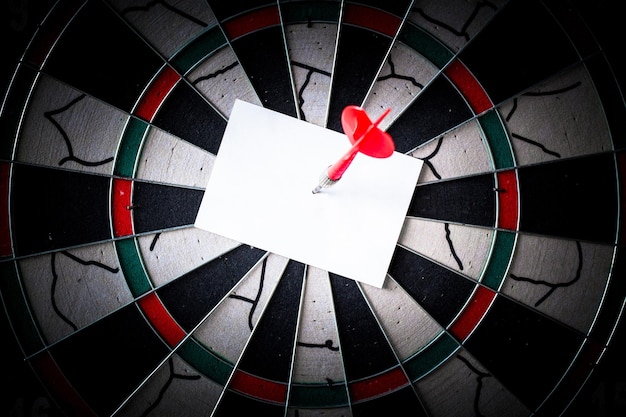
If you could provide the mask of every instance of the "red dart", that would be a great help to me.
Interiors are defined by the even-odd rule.
[[[378,126],[391,109],[386,109],[381,116],[372,123],[364,109],[357,106],[348,106],[343,110],[341,120],[343,129],[352,144],[352,146],[337,162],[330,166],[322,176],[319,185],[311,192],[318,193],[321,189],[332,185],[340,179],[351,163],[354,159],[357,153],[361,152],[366,155],[377,158],[387,158],[394,152],[395,146],[391,137],[389,134],[381,130]]]

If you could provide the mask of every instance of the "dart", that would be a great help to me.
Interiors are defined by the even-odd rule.
[[[378,126],[383,119],[388,115],[391,109],[387,109],[372,123],[364,109],[357,106],[348,106],[342,111],[341,121],[344,132],[349,139],[352,145],[350,149],[321,175],[319,184],[312,190],[312,194],[316,194],[324,188],[331,186],[341,179],[343,175],[359,152],[372,157],[379,158],[386,158],[392,155],[395,148],[394,142],[389,134],[381,130]]]

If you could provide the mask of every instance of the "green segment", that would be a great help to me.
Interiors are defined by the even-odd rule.
[[[134,173],[134,168],[143,139],[149,127],[147,123],[134,117],[130,117],[121,140],[121,144],[117,154],[114,171],[115,176],[116,175],[127,177],[132,177]]]
[[[404,26],[399,35],[398,40],[417,51],[440,69],[444,67],[454,58],[454,54],[450,51],[442,44],[429,34],[423,30],[407,22]]]
[[[174,68],[180,73],[184,75],[188,72],[200,62],[215,51],[223,46],[227,43],[226,39],[219,26],[214,26],[205,31],[193,40],[177,53],[170,61]]]
[[[414,382],[423,377],[442,363],[449,357],[459,348],[459,344],[447,333],[442,333],[439,337],[404,363],[405,368],[410,380]]]
[[[115,243],[116,248],[124,276],[133,296],[137,297],[144,294],[152,289],[149,279],[145,271],[136,246],[135,239],[131,237],[126,239],[118,240]]]
[[[194,339],[188,339],[177,349],[177,353],[188,363],[208,378],[222,385],[226,384],[230,375],[233,370],[233,364],[219,358],[204,348]]]
[[[15,333],[26,356],[31,355],[44,348],[44,344],[41,338],[36,325],[26,302],[26,298],[22,291],[18,274],[16,261],[8,261],[0,263],[0,294]]]
[[[481,281],[484,285],[496,291],[497,291],[504,278],[510,262],[516,238],[516,233],[505,231],[496,231],[495,240],[491,257],[489,260]]]
[[[481,127],[484,133],[490,148],[494,163],[496,169],[514,168],[514,161],[511,146],[504,126],[500,117],[496,111],[493,109],[478,118]]]
[[[348,394],[346,384],[342,382],[331,385],[327,384],[292,384],[290,394],[289,405],[294,407],[309,408],[328,408],[339,407],[348,405]]]
[[[220,357],[203,346],[196,340],[190,338],[183,343],[177,350],[177,354],[184,360],[205,376],[221,385],[225,385],[234,369],[234,365],[230,362]],[[346,406],[348,403],[348,395],[346,386],[344,382],[331,385],[323,384],[295,384],[291,385],[290,400],[290,406],[306,408],[322,408]]]
[[[324,2],[322,3],[318,1],[302,1],[295,3],[287,3],[281,4],[281,13],[284,22],[288,24],[306,22],[325,22],[336,23],[339,21],[340,7],[338,2]]]

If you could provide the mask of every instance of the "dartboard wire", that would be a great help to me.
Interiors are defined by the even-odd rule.
[[[140,32],[125,18],[107,1],[105,1],[107,6],[132,32],[136,34],[138,38],[142,40],[146,45],[150,49],[162,60],[164,65],[161,68],[167,67],[178,75],[180,80],[185,83],[194,91],[211,107],[213,111],[225,120],[228,120],[227,116],[222,113],[195,85],[182,74],[170,63],[170,59],[162,54],[156,47],[152,45],[148,39]],[[147,91],[150,86],[152,81],[159,75],[160,71],[158,71],[146,86],[140,97]],[[210,7],[207,3],[207,7],[210,11]],[[205,32],[203,30],[198,36]]]
[[[193,224],[180,225],[146,231],[147,232],[136,232],[130,235],[117,236],[111,231],[108,238],[71,245],[20,255],[16,255],[13,245],[13,227],[9,229],[13,249],[11,256],[1,259],[0,262],[15,260],[20,260],[53,253],[63,250],[69,250],[109,242],[113,242],[125,239],[131,237],[136,237],[194,227]],[[70,172],[91,177],[97,177],[109,179],[113,181],[117,179],[125,180],[129,180],[129,178],[117,175],[81,171],[76,169],[46,165],[20,161],[11,161],[11,168],[9,171],[9,182],[11,185],[15,166],[35,167],[39,167],[57,171]],[[156,185],[186,190],[199,191],[204,191],[204,187],[192,186],[181,184],[174,184],[165,182],[142,179],[131,179],[133,186],[137,183]],[[109,208],[108,213],[109,223],[112,228],[113,222],[113,212]],[[107,196],[108,200],[108,207],[111,207],[111,202],[112,196],[110,192]],[[9,207],[11,207],[12,193],[9,193],[8,199]],[[13,216],[9,216],[9,225],[11,226]]]
[[[10,102],[10,93],[12,90],[22,67],[31,68],[33,67],[24,61],[24,57],[22,56],[16,66],[12,74],[10,82],[7,86],[3,100],[0,106],[0,118],[5,117],[5,113],[8,111],[7,107]],[[41,76],[40,71],[37,71],[33,81],[28,90],[28,94],[25,102],[28,103],[34,93],[35,85],[40,77]],[[19,121],[15,131],[20,132],[23,124],[27,106],[24,105],[20,110],[18,118]],[[4,158],[0,158],[0,161],[10,163],[14,160],[17,150],[17,142],[15,139],[10,153],[10,161],[5,160]]]
[[[222,251],[214,253],[213,257],[205,259],[193,268],[186,270],[180,275],[173,277],[163,284],[155,286],[146,266],[145,256],[142,253],[138,240],[139,237],[156,235],[160,235],[164,233],[190,229],[194,229],[194,225],[189,225],[147,232],[128,236],[118,237],[114,239],[112,243],[116,243],[118,241],[133,239],[136,250],[142,270],[148,279],[151,288],[147,293],[143,293],[135,298],[140,299],[148,293],[155,292],[190,273],[203,267],[207,264],[241,246],[250,246],[242,242],[232,241],[237,244],[233,247],[225,247]],[[119,259],[119,252],[116,247],[116,253],[118,253],[118,261]],[[120,266],[124,262],[119,262]]]
[[[456,343],[455,349],[442,359],[435,367],[436,368],[443,365],[459,352],[460,349],[464,349],[465,343],[469,338],[473,332],[481,323],[489,313],[496,299],[502,297],[526,309],[530,309],[540,316],[581,336],[580,346],[576,349],[576,353],[572,357],[568,370],[579,356],[589,335],[566,324],[532,307],[501,292],[496,292],[488,307],[472,331],[462,340],[457,337],[452,331],[452,327],[459,318],[464,310],[471,302],[473,296],[481,287],[486,289],[492,291],[489,287],[485,287],[482,283],[478,282],[468,298],[457,314],[452,318],[448,324],[441,324],[429,313],[427,309],[423,308],[419,302],[409,295],[414,302],[423,310],[426,315],[442,329],[442,332],[429,342],[429,344],[440,338],[442,333],[444,334]],[[492,378],[513,395],[506,385],[495,375],[490,372]],[[388,279],[392,280],[406,293],[408,293],[404,286],[396,280],[392,275],[388,274]],[[476,358],[474,358],[485,370],[490,371],[490,368]],[[424,377],[420,376],[416,381],[409,380],[413,386]],[[562,382],[556,382],[554,388],[555,390]],[[564,375],[569,371],[565,370]],[[415,255],[424,256],[417,253]],[[609,346],[607,342],[604,346]],[[624,306],[626,309],[626,300]]]
[[[448,47],[441,41],[435,38],[442,46],[444,48],[452,53],[451,59],[440,68],[435,73],[424,85],[420,91],[413,97],[407,105],[390,120],[389,126],[391,126],[423,93],[435,80],[442,76],[446,68],[457,59],[463,50],[467,48],[478,35],[480,30],[461,47],[456,52],[450,51]],[[493,21],[509,3],[508,2],[497,10],[483,26],[481,31],[487,27],[491,21]]]
[[[323,126],[327,126],[330,113],[330,107],[332,92],[332,87],[334,82],[335,74],[335,69],[337,64],[337,60],[340,38],[341,40],[341,31],[345,8],[345,0],[341,0],[339,11],[337,26],[337,29],[333,54],[333,63],[331,67],[330,75],[329,90],[327,96],[326,108],[323,122]]]
[[[298,103],[298,94],[296,86],[291,58],[289,52],[287,41],[286,29],[286,25],[283,17],[283,13],[280,0],[276,0],[276,6],[278,11],[281,29],[284,50],[286,58],[291,87],[296,113],[296,117],[300,120],[302,120],[302,116],[301,107]]]
[[[250,80],[250,76],[247,72],[238,55],[233,47],[232,42],[224,28],[223,21],[221,21],[213,11],[208,1],[206,2],[207,6],[212,14],[216,17],[217,24],[225,40],[227,45],[230,49],[235,57],[236,61],[242,70],[247,79]],[[281,28],[283,39],[283,43],[285,43],[285,54],[287,58],[287,62],[290,62],[286,47],[285,38],[282,20],[282,14],[280,17],[281,24]],[[289,73],[291,78],[292,90],[294,89],[293,77],[290,64],[288,65],[289,69]],[[262,103],[262,101],[258,93],[254,87],[252,88],[258,101]],[[294,101],[294,105],[299,115],[299,112],[296,99],[296,101]],[[276,0],[278,9],[280,14],[279,0]],[[295,94],[295,89],[294,92],[294,97],[296,97]],[[229,118],[224,118],[227,120]]]
[[[69,167],[52,165],[34,162],[17,160],[8,160],[0,158],[0,162],[2,162],[16,166],[21,166],[39,168],[44,168],[49,170],[73,173],[94,177],[100,177],[105,178],[137,181],[142,183],[167,186],[195,190],[204,191],[205,187],[201,186],[162,181],[146,178],[142,178],[130,177],[113,173],[108,173],[96,172]],[[194,148],[200,153],[216,156],[214,154],[184,139],[166,132],[157,126],[148,123],[151,129],[156,129],[165,133],[176,140],[184,143],[189,146]],[[138,151],[135,166],[139,163],[141,152]],[[125,113],[131,118],[135,119],[135,116]],[[143,138],[142,145],[147,141]],[[120,142],[117,143],[119,147]],[[113,164],[115,161],[111,161]]]
[[[471,116],[460,123],[451,127],[431,138],[426,140],[415,147],[404,153],[410,154],[457,129],[472,122],[478,121],[481,117],[490,112],[494,111],[500,114],[498,108],[511,102],[523,96],[529,92],[534,88],[549,80],[555,76],[565,73],[604,53],[600,51],[596,51],[585,58],[566,66],[557,72],[550,74],[547,78],[539,80],[534,84],[526,89],[515,94],[497,103],[493,103],[493,107]],[[406,111],[423,91],[438,78],[442,76],[448,79],[448,77],[444,72],[447,67],[455,61],[456,57],[448,62],[445,67],[440,70],[436,74],[404,108],[402,112],[396,116],[387,129],[392,126],[395,121]],[[463,99],[467,104],[467,100],[454,83],[450,83]]]
[[[7,306],[8,304],[2,291],[0,291],[0,304],[1,304],[3,313],[8,320],[7,320],[19,347],[24,362],[27,362],[28,357],[21,341],[18,337],[19,332],[15,330],[14,322],[17,323],[17,320],[13,321]],[[24,283],[22,279],[18,279],[19,292],[23,299],[27,301],[27,313],[31,323],[37,323],[37,321],[30,303]],[[39,326],[34,326],[34,330],[38,339],[42,345],[45,338]]]
[[[586,335],[587,339],[591,337],[591,333],[598,322],[601,311],[604,305],[610,289],[611,284],[616,278],[613,273],[618,254],[619,245],[615,245],[612,256],[611,263],[601,299],[592,321],[589,325]],[[605,350],[611,345],[611,341],[618,330],[618,326],[620,322],[626,315],[626,296],[625,294],[621,306],[615,317],[615,322],[611,325],[612,329],[607,337],[606,341],[603,341],[603,346]],[[597,362],[599,363],[604,353],[598,358]]]
[[[223,302],[229,298],[233,291],[237,289],[259,266],[264,264],[271,253],[266,251],[265,253],[239,280],[232,288],[231,291],[224,295],[220,301],[191,329],[178,342],[175,346],[173,346],[167,354],[143,380],[138,385],[116,409],[111,414],[112,417],[119,413],[123,408],[137,393],[144,386],[149,382],[152,377],[173,355],[177,353],[178,349],[182,346],[189,340],[194,338],[194,334]],[[265,310],[265,306],[261,312],[261,316]],[[149,321],[144,315],[144,319],[149,323]],[[147,294],[143,294],[140,298],[142,298]],[[227,383],[224,387],[224,391],[227,387]],[[153,293],[156,290],[154,290],[149,293]],[[142,315],[144,314],[142,310]]]
[[[251,341],[257,332],[258,326],[255,326],[250,333],[237,359],[233,365],[232,370],[225,383],[209,417],[213,417],[217,411],[223,399],[230,387],[232,380],[237,372],[241,369],[239,367],[244,356]],[[287,279],[284,274],[285,274],[287,264],[285,264],[285,268],[282,270],[281,275],[269,294],[267,301],[259,313],[258,321],[262,320],[264,315],[279,284],[280,280]],[[294,338],[294,347],[297,341]],[[304,276],[306,276],[306,267],[305,269]],[[287,261],[292,263],[292,260]]]
[[[413,6],[415,0],[410,0],[410,4],[408,5],[404,15],[401,19],[401,23],[399,24],[397,29],[391,41],[388,49],[381,61],[379,68],[366,93],[360,105],[362,107],[364,106],[377,81],[381,73],[384,68],[389,57],[395,45],[400,34],[405,26],[407,20],[412,10]]]
[[[19,147],[19,137],[27,110],[23,109],[20,118],[18,129],[13,148],[11,161],[0,157],[0,162],[5,162],[14,165],[40,167],[52,170],[66,172],[73,172],[86,175],[104,177],[115,179],[130,179],[148,183],[165,185],[191,189],[204,190],[204,187],[195,186],[131,177],[120,175],[114,173],[114,166],[119,150],[122,145],[122,137],[118,139],[116,151],[112,161],[108,162],[112,166],[108,173],[96,172],[69,166],[48,165],[48,164],[26,161],[16,160],[16,154]],[[146,131],[141,143],[141,147],[135,159],[134,173],[136,173],[137,167],[140,161],[141,150],[146,143],[149,132],[152,128],[158,130],[196,150],[200,153],[216,156],[200,146],[174,134],[165,131],[159,127],[134,115],[116,107],[109,103],[97,97],[78,89],[72,85],[58,79],[42,70],[38,70],[37,79],[44,76],[70,88],[121,113],[127,117],[126,126],[133,120],[138,120],[150,127]],[[37,82],[34,82],[30,94],[31,98],[34,94],[33,90]],[[29,67],[29,64],[21,64]],[[124,135],[123,130],[119,134]]]
[[[119,150],[122,145],[122,138],[120,137],[117,142],[117,149],[114,156],[114,160],[109,162],[112,166],[108,173],[96,172],[69,166],[60,166],[34,162],[16,160],[15,155],[19,146],[19,131],[22,128],[18,126],[18,133],[14,143],[12,160],[0,159],[0,161],[15,165],[39,167],[57,171],[68,172],[73,172],[85,175],[103,177],[115,179],[130,179],[144,183],[163,185],[189,189],[203,191],[204,187],[148,179],[129,177],[122,175],[114,174],[114,165],[119,154]],[[148,127],[145,132],[135,159],[133,171],[135,175],[141,158],[142,148],[147,143],[150,129],[155,129],[160,132],[164,132],[171,137],[181,142],[203,154],[215,156],[212,152],[210,152],[198,145],[188,141],[184,138],[174,135],[147,121],[141,119],[134,115],[116,107],[106,102],[99,98],[79,90],[75,87],[60,80],[44,71],[37,71],[37,80],[42,76],[50,78],[61,84],[107,106],[125,115],[127,119],[124,129],[120,133],[123,135],[126,128],[132,120],[139,120]],[[20,126],[24,123],[24,118],[25,110],[23,110],[19,123]],[[13,170],[11,167],[10,173],[11,179]],[[30,94],[31,98],[33,94],[32,88]],[[34,81],[33,86],[38,83]],[[22,65],[30,66],[27,63]]]
[[[471,294],[475,293],[477,288],[481,287],[496,294],[496,297],[503,297],[519,305],[532,310],[553,322],[557,323],[563,327],[567,328],[580,335],[585,336],[585,333],[568,324],[561,321],[554,317],[552,317],[533,306],[516,299],[500,290],[496,290],[488,286],[483,282],[470,277],[439,262],[404,245],[397,243],[397,246],[411,253],[437,265],[442,268],[450,271],[474,285],[475,287]],[[470,296],[465,302],[462,308],[460,308],[458,313],[452,318],[449,324],[446,328],[448,330],[454,322],[458,319],[465,308],[471,301],[472,297]],[[388,274],[389,276],[394,277],[392,275]],[[510,267],[507,270],[507,274]],[[401,287],[403,286],[398,283]]]
[[[81,327],[71,333],[60,338],[50,343],[43,343],[44,347],[24,357],[24,361],[30,360],[42,353],[48,351],[65,340],[71,338],[77,334],[94,325],[98,322],[110,316],[119,311],[138,303],[141,300],[151,295],[158,295],[157,293],[160,289],[185,276],[185,273],[165,283],[158,286],[154,286],[151,281],[151,288],[137,296],[133,297],[126,303],[118,306],[114,309],[99,317],[96,320]],[[255,270],[261,262],[272,253],[267,251],[259,259],[240,279],[232,288],[235,289],[249,276],[251,272]],[[212,261],[229,252],[229,249],[226,252],[219,254],[203,263],[188,271],[186,273],[194,271],[201,268]],[[23,289],[22,279],[20,279],[20,286],[24,295],[24,299],[29,300]],[[28,308],[29,312],[34,323],[38,322],[32,314],[32,309]],[[230,293],[217,303],[218,306],[225,298],[228,298]],[[41,335],[39,327],[37,325],[37,332]],[[43,336],[41,336],[42,343],[45,339]],[[60,252],[67,249],[62,249],[55,252]],[[246,244],[240,243],[238,247]],[[98,243],[109,243],[107,241]],[[143,312],[140,307],[136,307],[139,309]],[[188,333],[191,334],[193,330]],[[207,318],[205,317],[202,322]]]
[[[395,358],[397,363],[410,387],[425,414],[427,414],[427,409],[416,389],[414,384],[411,380],[409,373],[408,373],[404,364],[386,331],[378,315],[372,305],[369,298],[363,289],[363,284],[357,281],[356,284],[363,298],[376,322],[381,333],[385,339]],[[402,290],[406,292],[404,288],[398,284],[402,289]],[[390,278],[389,273],[386,278]],[[402,387],[398,389],[404,388]]]
[[[0,260],[0,262],[15,260],[19,260],[52,253],[67,249],[73,249],[111,241],[113,242],[131,237],[138,237],[158,233],[193,227],[193,224],[189,224],[135,233],[127,236],[114,236],[111,233],[111,238],[87,242],[76,245],[72,245],[24,255],[13,255],[4,259]],[[128,178],[120,176],[98,173],[86,173],[82,171],[60,167],[51,167],[43,165],[19,161],[13,161],[12,164],[17,165],[41,167],[42,166],[54,170],[76,172],[80,174],[107,178],[128,180]],[[439,180],[420,183],[416,183],[416,188],[436,183],[452,182],[461,179],[474,177],[492,173],[495,175],[496,173],[510,170],[512,168],[502,168],[480,173],[456,176]],[[184,185],[174,184],[142,179],[132,179],[133,182],[145,183],[199,191],[203,191],[205,188]],[[434,222],[445,222],[462,226],[468,226],[468,224],[452,221],[447,221],[425,217],[414,217],[416,218]],[[559,162],[551,161],[544,161],[535,163],[522,165],[524,168],[554,164]],[[476,225],[469,225],[469,226],[498,231],[511,231],[509,230],[496,227]],[[605,154],[616,155],[616,150],[609,150],[593,154],[593,155],[599,155]],[[579,155],[567,159],[569,160],[584,159],[590,155]],[[545,234],[518,231],[516,233],[545,236]],[[109,211],[109,221],[112,221],[111,214]],[[577,240],[573,238],[564,237],[564,239]],[[515,171],[521,167],[514,167]],[[12,169],[9,176],[13,175]],[[414,216],[406,216],[409,218]]]
[[[467,123],[471,122],[477,118],[477,116],[475,116],[471,118],[459,125],[460,126]],[[420,145],[419,146],[417,149],[420,147],[424,146],[431,142],[432,140],[436,140],[439,136],[432,139],[431,140]],[[187,143],[190,143],[181,138],[178,139],[184,141]],[[123,20],[126,22],[126,20],[121,17],[119,18]],[[150,124],[151,127],[157,127],[155,126]],[[198,147],[198,149],[200,149],[204,151],[202,148]],[[414,152],[414,150],[410,151],[408,153]],[[185,77],[181,77],[183,78],[187,81]],[[148,41],[144,41],[149,44]],[[154,49],[151,45],[150,47],[153,49]],[[162,57],[165,61],[166,61],[164,57]],[[130,117],[135,117],[131,115],[130,115]],[[449,130],[453,130],[455,128],[453,128]],[[201,95],[203,94],[199,93],[197,93]],[[134,29],[130,28],[134,31]],[[444,132],[444,134],[446,133],[448,132]],[[194,146],[197,146],[195,145],[191,144]],[[149,180],[146,182],[150,182]],[[145,143],[145,140],[144,142],[141,143]],[[127,25],[129,25],[128,22]],[[139,36],[141,36],[140,33]],[[442,71],[441,69],[440,73]],[[224,117],[223,114],[222,116]],[[78,171],[80,171],[79,169]],[[114,175],[113,177],[115,177]],[[173,183],[172,185],[174,185]],[[336,44],[337,46],[337,43]],[[205,99],[206,101],[206,98]],[[158,130],[158,127],[157,128]]]
[[[431,262],[445,269],[458,275],[473,284],[479,284],[479,279],[474,278],[466,274],[462,271],[453,268],[435,259],[430,258],[429,256],[421,253],[416,250],[398,242],[396,246],[418,256]],[[450,222],[443,222],[442,220],[441,224],[446,223],[450,224]]]
[[[430,139],[407,152],[409,154],[437,139],[443,135],[461,126],[470,122],[491,111],[497,110],[498,107],[521,96],[526,92],[550,78],[558,74],[566,72],[575,67],[595,58],[599,55],[604,55],[604,51],[600,48],[575,62],[568,65],[555,73],[549,75],[547,79],[538,80],[533,86],[528,87],[526,90],[505,99],[498,103],[493,103],[492,107],[477,114],[475,114],[470,118]],[[452,63],[456,61],[465,48],[471,44],[480,32],[476,34],[451,57],[446,64],[441,67],[423,87],[411,100],[400,113],[396,114],[388,126],[390,126],[402,115],[435,80],[442,76],[448,78],[445,71]],[[481,30],[484,30],[489,24],[491,20],[497,19],[498,14],[509,4],[507,3],[500,8],[491,16],[490,21],[485,23]],[[437,41],[441,43],[444,48],[449,49],[442,43],[437,38]],[[458,91],[458,87],[453,83],[454,88]],[[468,100],[459,92],[465,101]],[[410,24],[415,24],[411,21]]]
[[[300,329],[300,325],[302,320],[302,313],[305,297],[307,285],[307,281],[309,266],[308,264],[304,264],[303,279],[297,316],[296,321],[296,325],[293,348],[291,354],[291,360],[288,380],[287,385],[287,389],[284,413],[284,417],[288,417],[294,372],[295,364],[297,357],[296,353],[298,349],[298,341]]]
[[[46,255],[57,253],[67,250],[74,250],[109,243],[113,243],[126,240],[130,238],[137,238],[150,235],[159,234],[194,228],[193,224],[186,225],[174,226],[166,228],[161,228],[143,232],[138,232],[131,235],[118,236],[114,236],[104,239],[87,242],[74,245],[70,245],[52,249],[21,255],[14,255],[1,259],[0,258],[0,263],[15,261],[19,261]]]
[[[447,224],[465,228],[479,229],[496,232],[506,232],[515,234],[517,243],[517,237],[523,236],[532,237],[553,239],[561,241],[586,243],[616,250],[621,246],[614,242],[603,242],[595,240],[576,238],[578,237],[559,236],[551,234],[518,230],[512,230],[495,226],[488,226],[471,224],[455,221],[430,218],[418,216],[411,216],[407,215],[405,219],[409,220],[413,219],[419,221],[423,221],[433,223]],[[398,243],[396,245],[401,247],[428,259],[431,259],[426,255],[422,254],[411,248]],[[611,270],[613,270],[615,260],[611,264]],[[469,279],[476,280],[473,278],[460,273]],[[493,245],[491,245],[490,253],[493,250]],[[450,267],[445,268],[453,270]],[[431,261],[438,263],[436,260]],[[518,245],[515,242],[515,247]],[[441,265],[445,267],[442,263]]]
[[[606,340],[603,344],[604,349],[602,355],[599,356],[596,363],[600,363],[608,348],[610,348],[613,344],[612,340],[616,337],[616,335],[619,331],[619,326],[622,321],[626,316],[626,296],[625,296],[619,309],[619,311],[615,318],[615,322],[611,325],[611,330]],[[597,311],[596,317],[594,320],[594,326],[600,311],[600,307]],[[603,302],[606,295],[606,289],[603,298]]]
[[[394,283],[428,318],[439,327],[440,331],[433,339],[426,343],[424,347],[427,346],[440,337],[441,333],[448,333],[446,327],[440,324],[416,299],[412,297],[409,291],[397,280],[389,273],[386,274],[386,279]],[[419,352],[422,348],[421,348],[407,357],[409,360],[411,356]],[[404,369],[406,369],[401,359],[400,361]],[[368,305],[370,304],[369,298],[367,299]],[[412,384],[414,383],[408,377],[408,379]],[[383,332],[386,338],[387,338],[387,334]],[[455,338],[452,338],[457,342],[459,341]],[[393,349],[393,345],[390,342],[390,344]],[[423,256],[417,253],[416,254],[423,257]],[[378,322],[378,317],[375,315]],[[394,354],[396,351],[394,348]],[[370,307],[372,310],[374,309]],[[396,356],[398,356],[396,352]]]
[[[453,181],[455,180],[474,177],[489,174],[495,174],[514,170],[517,172],[521,169],[553,165],[558,164],[563,161],[568,161],[583,160],[593,156],[611,155],[616,156],[621,151],[616,149],[606,149],[608,150],[596,151],[590,153],[573,155],[554,160],[547,160],[532,162],[521,164],[514,164],[508,167],[504,167],[498,168],[494,167],[490,170],[480,171],[472,173],[459,175],[417,183],[416,187],[424,186],[430,184]],[[407,153],[409,155],[416,152],[419,149],[427,144],[423,144]],[[617,176],[618,172],[616,167],[616,178],[619,179]]]
[[[346,385],[346,396],[351,417],[353,414],[353,405],[352,396],[350,390],[350,382],[347,375],[346,370],[344,356],[342,348],[341,349],[342,344],[339,329],[339,324],[337,318],[337,310],[335,306],[335,299],[331,282],[330,283],[331,278],[329,273],[326,274],[326,279],[328,282],[329,300],[332,308],[333,314],[333,321],[334,327],[336,331],[337,337],[337,343],[338,351],[341,357],[341,364],[343,379]]]
[[[448,78],[445,73],[446,69],[454,62],[456,61],[465,48],[469,46],[475,39],[480,32],[471,38],[457,51],[453,55],[432,77],[401,111],[395,115],[389,126],[391,126],[418,98],[435,80],[442,76]],[[448,130],[430,139],[406,153],[412,153],[418,148],[427,144],[435,140],[440,136],[479,117],[505,103],[519,96],[523,92],[506,99],[499,103],[494,103],[493,107],[479,113]],[[572,67],[584,62],[585,60],[590,59],[599,54],[602,54],[602,51],[597,51],[584,58],[574,63],[559,71],[558,73],[566,71]],[[494,13],[481,29],[481,32],[489,25],[490,21],[496,19],[501,11],[506,8],[508,4],[505,4]],[[534,85],[536,85],[546,80],[541,80]],[[447,49],[442,42],[442,47]],[[457,90],[457,86],[452,83]],[[462,94],[460,95],[466,100]],[[554,76],[554,73],[549,76]],[[441,43],[438,39],[437,41]]]
[[[214,162],[216,155],[200,146],[189,141],[183,138],[168,132],[155,125],[146,122],[130,114],[118,143],[118,147],[115,158],[113,162],[117,164],[121,148],[123,145],[123,138],[130,123],[134,120],[139,120],[147,124],[147,128],[142,136],[140,145],[135,156],[132,171],[132,175],[130,178],[123,175],[115,174],[115,164],[111,176],[114,179],[118,179],[138,181],[151,184],[178,187],[203,191],[205,190],[206,186],[196,186],[171,182],[159,181],[147,178],[137,177],[145,147],[150,141],[150,136],[153,130],[166,133],[166,135],[190,147],[195,152],[202,155],[211,155]]]
[[[133,119],[138,120],[148,125],[151,129],[155,128],[168,134],[203,152],[213,154],[200,146],[174,134],[165,131],[150,121],[141,118],[126,110],[120,108],[100,98],[82,90],[71,84],[59,79],[53,75],[46,72],[45,69],[36,67],[30,63],[25,61],[19,63],[13,76],[14,79],[17,76],[20,66],[32,69],[37,73],[30,87],[28,97],[26,101],[27,105],[20,111],[19,122],[16,131],[18,136],[22,129],[28,105],[35,95],[35,90],[42,76],[50,79],[66,87],[122,113],[128,117],[126,125]],[[210,106],[213,111],[226,121],[229,119],[211,103],[189,79],[178,71],[170,64],[168,59],[157,51],[153,46],[116,11],[112,9],[116,16],[127,26],[156,54],[163,60],[163,65],[161,69],[166,67],[175,72],[179,77],[182,82],[184,82]],[[96,175],[108,175],[100,173],[62,166],[52,166],[40,164],[44,166],[53,169],[81,172],[85,172]],[[12,151],[12,160],[8,161],[0,157],[0,161],[35,165],[39,164],[17,161],[15,159],[19,141],[16,139]],[[159,74],[158,70],[145,87],[140,97],[149,89],[151,83]],[[4,106],[10,94],[5,94],[3,106],[0,110],[0,115],[3,115],[6,110]],[[121,145],[121,140],[118,142],[117,153]],[[109,175],[116,177],[113,173]],[[115,163],[115,160],[109,163]],[[113,7],[107,4],[111,8]]]

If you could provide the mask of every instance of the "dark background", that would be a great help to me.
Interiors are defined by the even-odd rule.
[[[29,366],[24,362],[22,353],[14,338],[4,310],[0,308],[0,345],[2,349],[2,358],[0,362],[0,417],[9,416],[59,416],[63,415],[56,407],[43,388]],[[600,365],[573,405],[569,409],[565,417],[626,417],[626,359],[623,355],[626,351],[626,325],[623,320],[607,353]],[[5,92],[18,60],[25,49],[38,23],[42,21],[46,13],[55,2],[51,0],[0,0],[0,99],[4,98]],[[625,30],[626,16],[623,12],[624,2],[617,0],[572,0],[571,4],[578,8],[607,54],[623,91],[625,87],[626,71],[623,54],[625,50],[626,35]]]

